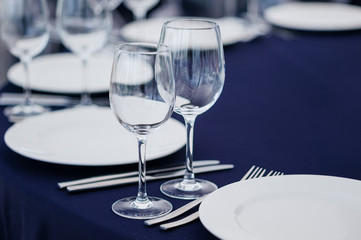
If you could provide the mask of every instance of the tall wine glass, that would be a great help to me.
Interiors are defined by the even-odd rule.
[[[8,117],[10,121],[16,121],[26,117],[40,114],[48,110],[41,106],[33,103],[31,99],[31,76],[29,70],[29,66],[34,56],[38,55],[47,45],[49,38],[49,32],[50,30],[48,12],[47,6],[45,0],[2,0],[1,25],[1,36],[7,47],[12,54],[20,59],[25,69],[25,75],[24,90],[25,98],[23,103],[13,107],[9,107],[4,110],[4,114]]]
[[[146,163],[145,158],[147,137],[169,119],[173,110],[175,99],[174,81],[171,64],[170,53],[167,47],[162,45],[143,43],[129,43],[118,46],[115,53],[111,78],[110,91],[110,103],[114,114],[123,127],[135,134],[138,141],[139,155],[139,180],[138,193],[136,197],[130,197],[118,200],[113,204],[112,208],[115,213],[121,216],[129,218],[142,219],[152,218],[167,214],[172,209],[172,205],[167,201],[159,198],[147,196],[146,185]]]
[[[124,0],[124,3],[127,8],[131,10],[135,18],[135,20],[141,20],[146,18],[146,15],[148,11],[156,5],[159,1],[160,0]]]
[[[192,199],[200,197],[217,189],[216,185],[208,181],[195,178],[193,171],[193,135],[195,119],[200,114],[208,110],[216,101],[220,95],[223,88],[225,75],[224,56],[219,26],[215,22],[197,19],[179,19],[166,22],[163,26],[160,39],[160,43],[168,46],[171,50],[173,67],[176,89],[176,101],[174,111],[184,117],[187,133],[186,156],[186,171],[183,179],[172,180],[164,183],[161,187],[161,191],[168,196],[181,199]]]
[[[62,41],[65,46],[80,57],[83,74],[82,85],[83,90],[80,102],[80,105],[91,105],[92,101],[90,97],[90,93],[88,87],[88,76],[87,69],[89,57],[96,52],[102,49],[107,42],[112,25],[112,17],[110,12],[107,8],[107,0],[58,0],[57,11],[57,26]],[[103,7],[94,8],[94,1],[100,2],[98,6],[105,6]]]

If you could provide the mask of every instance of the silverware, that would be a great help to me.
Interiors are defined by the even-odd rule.
[[[69,106],[77,104],[79,101],[79,99],[77,99],[65,96],[56,95],[36,94],[32,94],[32,99],[34,103],[39,104],[45,106]],[[15,105],[23,103],[24,99],[24,95],[21,93],[2,93],[0,96],[0,105]]]
[[[133,171],[129,172],[117,174],[113,174],[86,178],[70,181],[60,182],[59,181],[58,186],[61,190],[62,189],[69,186],[82,184],[94,182],[102,181],[119,178],[129,177],[134,176],[136,176],[140,173],[137,171]],[[178,170],[183,169],[185,169],[185,165],[183,163],[182,165],[171,167],[153,170],[147,171],[147,174],[152,174],[166,172]],[[213,165],[219,164],[221,162],[218,160],[203,160],[199,161],[194,161],[193,164],[194,167]]]
[[[207,195],[206,195],[192,201],[185,205],[166,215],[161,217],[148,220],[147,219],[144,223],[149,226],[152,225],[166,221],[174,218],[184,213],[189,210],[198,205],[205,199]]]
[[[134,183],[138,182],[138,176],[134,177],[130,177],[114,179],[96,182],[75,185],[66,187],[67,191],[71,192],[85,190],[89,190],[98,188],[114,186],[126,184]],[[150,175],[147,175],[147,181],[151,181],[170,178],[178,177],[184,175],[184,169],[180,170],[175,171],[158,173]],[[225,170],[234,168],[234,165],[230,164],[220,164],[218,165],[214,165],[198,167],[194,168],[194,173],[196,174],[215,171]]]
[[[61,95],[38,94],[32,94],[32,101],[37,104],[44,106],[66,107],[75,105],[79,103],[79,98],[72,97]],[[24,99],[24,95],[21,93],[1,93],[0,96],[0,106],[17,105],[23,103]],[[94,103],[98,105],[104,106],[108,106],[109,104],[109,99],[107,98],[94,98]]]
[[[168,230],[168,229],[183,225],[191,222],[199,218],[199,212],[197,211],[188,216],[176,221],[165,224],[160,225],[160,228],[163,230]]]
[[[163,222],[174,218],[184,213],[194,207],[200,204],[207,196],[207,195],[193,201],[174,211],[165,216],[158,218],[147,220],[145,222],[146,225],[151,225]],[[161,230],[166,230],[186,224],[195,220],[199,217],[199,215],[198,211],[197,211],[188,216],[176,221],[160,225]],[[265,169],[259,167],[253,166],[252,166],[242,178],[240,181],[242,181],[255,178],[263,177],[266,171]],[[271,171],[265,176],[276,176],[283,175],[283,173],[281,172],[275,171]]]

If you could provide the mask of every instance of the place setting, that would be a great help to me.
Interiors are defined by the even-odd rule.
[[[7,76],[11,84],[25,88],[20,100],[17,94],[2,93],[11,100],[5,109],[4,114],[12,124],[4,133],[4,143],[8,149],[30,162],[34,161],[62,169],[108,168],[116,167],[123,170],[116,173],[83,177],[76,172],[58,179],[49,197],[56,196],[63,205],[71,206],[73,199],[89,201],[102,198],[101,207],[110,219],[98,218],[105,222],[101,229],[110,230],[105,225],[112,221],[109,226],[132,227],[151,232],[150,236],[172,236],[181,234],[183,229],[199,228],[215,238],[230,240],[240,239],[251,240],[325,239],[336,240],[342,239],[357,240],[361,235],[358,224],[361,214],[361,181],[335,175],[288,172],[286,168],[274,169],[268,166],[282,167],[275,156],[270,157],[261,150],[279,139],[267,135],[270,130],[255,123],[260,115],[262,111],[255,107],[246,113],[251,115],[247,122],[232,121],[226,134],[221,121],[229,111],[230,116],[236,118],[234,104],[244,98],[228,100],[230,105],[215,106],[225,94],[227,61],[225,57],[224,46],[251,41],[243,32],[233,31],[237,23],[223,22],[236,20],[228,18],[221,19],[184,17],[146,19],[146,14],[160,2],[151,0],[141,9],[131,1],[124,0],[123,4],[130,9],[136,20],[120,29],[125,41],[106,49],[112,29],[112,11],[122,3],[93,0],[57,0],[56,22],[59,39],[69,52],[37,56],[44,50],[49,40],[46,5],[44,0],[31,0],[35,9],[26,20],[37,35],[29,35],[28,31],[13,32],[12,25],[21,23],[24,16],[13,10],[19,6],[13,3],[26,4],[23,0],[5,0],[2,7],[11,10],[1,16],[1,36],[10,52],[21,60],[9,69]],[[271,25],[297,30],[326,31],[340,31],[357,29],[358,7],[343,8],[343,5],[285,3],[268,8],[264,13],[264,20]],[[351,18],[354,25],[332,23],[308,24],[299,20],[305,12],[318,12],[324,7],[327,17],[337,12],[342,20],[344,14]],[[195,146],[203,148],[202,154],[214,153],[211,148],[216,146],[218,153],[225,158],[231,156],[233,160],[198,160]],[[88,223],[99,216],[87,206],[85,219],[72,212],[74,219]],[[204,115],[202,134],[202,142],[196,142],[196,118]],[[254,135],[236,143],[231,140],[239,137],[238,127]],[[216,125],[207,125],[208,112],[218,115]],[[162,159],[169,164],[148,169],[147,164]],[[93,99],[92,94],[105,95],[106,105],[97,104],[99,99]],[[173,160],[172,155],[183,149],[182,163]],[[243,88],[247,80],[237,72],[237,79]],[[268,123],[280,135],[284,134],[272,121]],[[289,145],[280,141],[287,159]],[[271,160],[264,161],[266,168],[258,164],[265,155]],[[245,105],[262,100],[262,96],[248,101]],[[47,97],[54,97],[53,104],[46,104]],[[259,132],[266,132],[264,139],[257,139]],[[131,165],[138,170],[125,171],[127,165]],[[254,149],[251,155],[239,148]],[[294,22],[287,20],[289,14],[295,15]],[[253,83],[257,88],[260,80],[255,78]],[[263,95],[256,90],[252,95]],[[319,20],[311,17],[313,23]],[[258,141],[255,147],[252,141]]]
[[[193,130],[196,117],[211,108],[221,94],[225,77],[223,47],[219,24],[208,20],[185,18],[165,22],[159,43],[124,43],[116,47],[110,72],[106,70],[105,62],[100,55],[95,57],[92,68],[96,68],[105,74],[92,77],[108,78],[110,107],[102,107],[94,105],[89,92],[104,91],[100,86],[89,88],[88,72],[90,55],[104,47],[109,31],[109,15],[101,12],[96,14],[94,35],[88,35],[81,32],[84,21],[69,0],[60,0],[57,6],[57,21],[60,37],[64,45],[77,55],[82,61],[82,72],[72,72],[72,78],[82,78],[82,84],[77,87],[69,87],[66,82],[60,87],[53,83],[45,87],[41,82],[53,74],[62,79],[67,77],[62,74],[64,70],[51,68],[57,63],[74,67],[76,60],[68,53],[38,57],[34,65],[34,72],[38,74],[39,85],[33,85],[35,90],[59,93],[81,93],[81,98],[77,106],[40,114],[20,116],[25,118],[11,126],[6,132],[4,138],[6,145],[13,151],[30,159],[56,164],[80,166],[106,166],[128,164],[139,162],[139,178],[133,174],[133,182],[139,182],[137,197],[120,199],[112,205],[113,212],[126,218],[145,219],[159,217],[172,211],[172,204],[164,199],[148,196],[145,187],[146,171],[145,164],[146,160],[157,159],[172,154],[186,145],[186,164],[170,177],[164,174],[167,170],[159,170],[148,178],[161,179],[178,177],[182,178],[165,182],[160,189],[167,196],[182,199],[195,199],[210,193],[219,188],[214,183],[193,177],[195,173],[233,169],[233,164],[219,164],[219,161],[193,161]],[[21,85],[29,76],[22,72],[19,65],[14,65],[9,72],[9,80],[16,85]],[[170,117],[173,111],[184,118],[185,125]],[[43,49],[48,39],[48,27],[44,24],[44,30],[47,37]],[[179,41],[184,31],[189,31],[189,35]],[[80,24],[75,33],[72,29],[74,23]],[[198,64],[207,66],[196,71]],[[73,191],[72,186],[67,186],[68,191]],[[149,136],[149,146],[145,147]],[[184,79],[176,83],[175,79]],[[79,0],[79,4],[87,3]],[[30,85],[26,92],[31,90]]]
[[[36,103],[32,100],[32,89],[49,94],[49,99],[57,99],[51,94],[81,94],[80,102],[72,105],[82,106],[93,105],[89,93],[101,93],[108,92],[112,58],[104,51],[94,56],[96,52],[103,50],[107,42],[112,25],[111,12],[104,6],[95,12],[90,1],[79,1],[79,4],[83,4],[84,8],[74,8],[74,1],[58,1],[56,8],[56,29],[62,44],[73,53],[59,53],[43,55],[33,60],[35,56],[39,55],[48,45],[50,34],[50,27],[47,5],[41,0],[35,1],[33,12],[27,13],[29,17],[24,24],[24,28],[14,29],[15,24],[19,24],[22,12],[14,13],[12,9],[17,7],[17,3],[5,3],[10,12],[2,17],[2,38],[11,53],[22,61],[10,67],[7,76],[11,84],[24,87],[23,101],[19,100],[22,96],[8,95],[16,105],[5,108],[4,113],[8,118],[10,122],[16,122],[25,118],[41,114],[50,111],[50,108]],[[12,102],[5,99],[7,95],[2,95],[2,102]],[[59,99],[63,100],[67,97],[59,95]],[[89,22],[96,23],[89,26]],[[41,98],[45,99],[45,93]],[[31,32],[36,32],[36,35]]]

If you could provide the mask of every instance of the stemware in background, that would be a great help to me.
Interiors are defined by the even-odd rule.
[[[122,0],[108,0],[107,7],[109,11],[113,11],[124,1]]]
[[[225,72],[223,48],[219,27],[215,22],[197,19],[179,19],[166,22],[163,26],[160,39],[160,43],[168,46],[171,52],[176,89],[176,100],[174,111],[184,117],[187,133],[186,156],[186,171],[183,179],[172,180],[164,183],[161,187],[161,191],[168,196],[181,199],[194,199],[209,193],[217,189],[216,185],[208,181],[195,178],[193,171],[193,133],[195,119],[200,114],[208,110],[216,101],[220,95],[224,84]]]
[[[7,47],[12,54],[20,59],[24,67],[25,72],[24,91],[24,103],[12,107],[8,107],[4,110],[4,114],[8,117],[10,121],[15,121],[20,120],[26,117],[40,114],[49,110],[40,105],[34,104],[31,98],[31,76],[29,66],[34,56],[38,55],[46,46],[49,40],[49,34],[50,28],[48,24],[48,10],[45,0],[3,0],[2,3],[1,22],[1,36]]]
[[[245,17],[247,21],[247,25],[248,31],[252,34],[256,36],[260,36],[265,35],[269,32],[271,28],[270,28],[269,24],[264,21],[261,15],[260,4],[260,0],[247,0],[247,8]]]
[[[146,16],[147,12],[157,4],[158,4],[159,0],[124,0],[124,3],[127,8],[131,10],[135,18],[135,20],[141,20],[146,18]]]
[[[80,57],[83,75],[82,84],[83,91],[81,96],[80,105],[91,105],[92,103],[88,86],[88,61],[91,55],[103,48],[107,42],[112,26],[112,16],[107,6],[108,0],[59,0],[56,13],[57,29],[60,35],[62,42],[67,48]],[[96,7],[94,7],[93,3],[97,3]]]
[[[139,165],[139,180],[138,193],[136,197],[130,197],[118,200],[113,204],[112,208],[115,213],[123,217],[139,219],[148,219],[164,215],[171,211],[172,206],[168,201],[154,197],[148,197],[146,189],[146,163],[145,158],[147,137],[169,119],[173,111],[175,99],[174,80],[172,70],[170,53],[168,48],[163,45],[140,43],[129,43],[118,46],[115,53],[111,78],[110,91],[110,104],[113,112],[121,125],[129,131],[135,134],[138,141]]]

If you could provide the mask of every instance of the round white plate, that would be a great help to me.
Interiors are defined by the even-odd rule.
[[[122,37],[130,41],[153,42],[158,42],[159,40],[163,23],[171,19],[161,18],[150,18],[150,19],[132,22],[126,25],[122,28],[121,33]],[[226,17],[217,19],[205,18],[208,20],[215,21],[219,24],[222,38],[223,45],[228,45],[243,41],[248,41],[254,38],[254,34],[251,34],[247,29],[245,24],[243,20],[239,18]]]
[[[118,122],[109,108],[103,107],[76,107],[71,109],[55,111],[23,120],[10,127],[5,134],[5,142],[9,148],[18,153],[29,158],[46,162],[70,165],[96,166],[115,165],[134,163],[138,162],[137,142],[135,135],[127,131]],[[166,156],[178,150],[184,146],[186,138],[186,133],[184,125],[177,120],[171,119],[149,136],[147,147],[147,160],[150,160]]]
[[[82,83],[82,72],[80,58],[70,53],[55,53],[57,54],[43,55],[35,58],[30,65],[31,83],[31,89],[40,91],[56,93],[60,93],[77,94],[83,92]],[[109,90],[109,86],[113,57],[106,54],[97,54],[89,59],[88,66],[88,85],[89,91],[93,93],[106,92]],[[25,80],[25,76],[23,67],[21,63],[16,63],[8,70],[8,78],[10,82],[18,86],[22,87]]]
[[[314,175],[287,175],[275,177],[266,177],[234,183],[219,189],[214,192],[204,200],[200,207],[200,218],[203,225],[212,233],[219,238],[227,240],[306,240],[319,240],[323,239],[332,240],[346,239],[351,240],[358,240],[361,236],[360,220],[361,216],[361,181],[343,178]]]
[[[271,7],[265,10],[264,15],[265,20],[274,25],[286,28],[299,30],[320,31],[335,31],[354,30],[361,29],[361,7],[352,5],[337,3],[304,2],[290,2]]]

